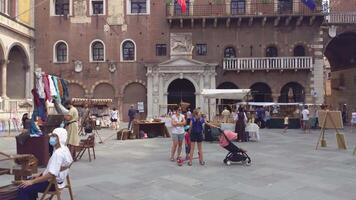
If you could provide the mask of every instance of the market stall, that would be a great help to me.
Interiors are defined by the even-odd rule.
[[[82,124],[85,118],[89,117],[94,121],[97,128],[105,127],[109,127],[110,125],[110,105],[112,105],[112,99],[100,99],[78,98],[73,98],[72,101],[73,105],[78,109],[79,114],[81,123],[79,124]]]
[[[210,109],[210,103],[211,99],[228,99],[239,100],[243,100],[247,97],[250,92],[250,89],[203,89],[201,95],[202,93],[203,97],[208,99],[208,112],[209,120],[213,124],[220,126],[222,130],[235,130],[235,124],[231,114],[230,118],[232,119],[227,120],[228,122],[220,120],[223,119],[218,115],[214,117],[211,116]],[[205,126],[204,130],[205,138],[206,141],[210,141],[217,140],[218,131],[215,130],[210,128],[209,126]],[[217,110],[219,105],[217,105],[215,109]]]
[[[49,114],[47,109],[49,102],[56,101],[57,105],[69,99],[68,82],[60,77],[49,75],[38,69],[35,72],[35,86],[32,90],[33,99],[34,105],[31,119],[25,120],[25,126],[20,135],[16,137],[17,154],[33,154],[38,160],[38,164],[43,166],[47,164],[50,156],[51,148],[48,142],[48,134],[52,132],[55,128],[59,127],[64,118],[64,114]]]

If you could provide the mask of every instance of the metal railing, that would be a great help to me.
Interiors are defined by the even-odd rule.
[[[223,70],[244,71],[254,71],[263,70],[267,71],[272,70],[295,70],[308,69],[312,69],[313,65],[312,61],[312,57],[261,57],[257,58],[224,58],[223,63]]]
[[[339,13],[331,13],[327,16],[326,17],[328,23],[341,24],[352,24],[356,23],[356,12],[345,13],[341,12]]]
[[[310,10],[304,3],[298,2],[290,3],[292,2],[266,3],[260,3],[241,2],[237,4],[212,4],[214,3],[206,4],[192,4],[187,5],[186,13],[182,13],[180,6],[176,4],[174,5],[167,5],[166,14],[169,17],[176,17],[203,16],[207,17],[210,16],[267,16],[280,15],[302,15],[323,14],[321,5],[317,7],[314,11]]]

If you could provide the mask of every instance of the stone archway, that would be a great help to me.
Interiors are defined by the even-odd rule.
[[[111,84],[107,83],[101,83],[97,85],[96,85],[93,91],[93,98],[100,99],[115,99],[115,90],[113,86]]]
[[[356,33],[352,32],[346,32],[340,34],[331,40],[328,44],[325,49],[324,55],[325,55],[329,62],[331,67],[331,71],[337,71],[356,67]]]
[[[143,84],[135,82],[134,82],[127,85],[126,86],[123,91],[123,96],[121,108],[123,121],[128,122],[128,111],[130,107],[130,105],[134,105],[134,108],[137,109],[138,102],[143,102],[144,108],[144,113],[140,113],[139,116],[140,119],[146,119],[147,113],[147,92],[146,88]]]
[[[181,102],[185,102],[190,104],[190,108],[191,110],[195,109],[196,105],[196,98],[195,93],[196,91],[193,83],[187,79],[176,79],[170,83],[167,90],[168,94],[167,96],[167,100],[168,104],[178,104]]]
[[[283,86],[280,92],[280,96],[278,100],[278,102],[283,103],[301,103],[305,102],[305,92],[304,87],[300,84],[296,82],[289,82]]]
[[[9,98],[18,99],[22,99],[26,97],[26,73],[28,72],[29,68],[29,63],[28,58],[23,48],[17,45],[14,45],[10,50],[8,55],[7,74],[6,90],[6,94]]]
[[[71,98],[85,98],[85,90],[80,84],[76,83],[70,83],[68,84],[69,96]]]
[[[328,103],[337,108],[341,104],[347,104],[350,109],[356,107],[355,99],[356,95],[354,80],[356,80],[356,32],[348,31],[339,34],[335,37],[327,44],[325,49],[324,54],[328,61],[330,65],[331,73],[331,95],[328,99]],[[351,113],[351,109],[349,112]]]
[[[273,100],[272,95],[272,91],[270,87],[270,86],[265,83],[261,82],[260,82],[253,84],[250,88],[254,103],[255,102],[272,102]]]

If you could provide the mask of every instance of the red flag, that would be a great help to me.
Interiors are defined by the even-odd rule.
[[[184,15],[186,12],[186,1],[184,0],[179,0],[177,1],[180,6],[181,6],[181,10]]]

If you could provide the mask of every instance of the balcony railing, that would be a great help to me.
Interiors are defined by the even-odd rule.
[[[339,12],[341,13],[330,13],[326,18],[328,23],[337,24],[352,24],[356,23],[356,12],[347,13],[343,13]]]
[[[262,57],[258,58],[224,58],[223,63],[223,70],[244,71],[258,71],[265,70],[263,71],[278,70],[297,70],[312,69],[313,65],[312,61],[312,57]]]
[[[179,5],[167,5],[166,13],[168,17],[214,17],[219,16],[223,17],[234,16],[264,16],[287,15],[311,15],[318,14],[322,15],[322,11],[321,6],[317,6],[317,8],[313,11],[300,2],[296,2],[292,3],[288,2],[270,3],[247,3],[241,2],[238,4],[200,4],[194,4],[192,5],[188,4],[186,13],[182,13]]]

